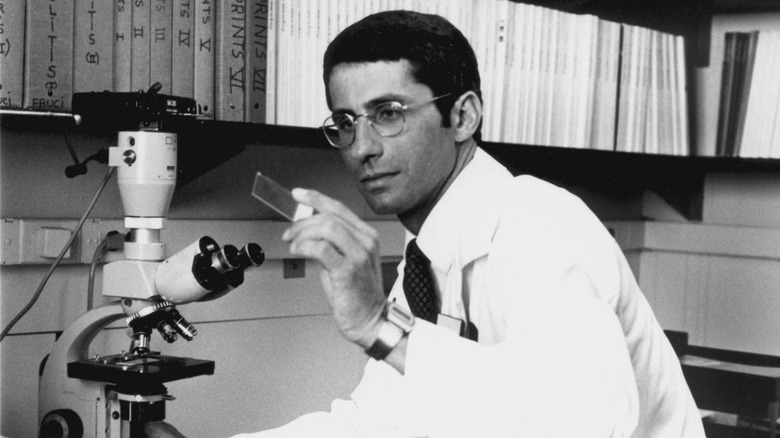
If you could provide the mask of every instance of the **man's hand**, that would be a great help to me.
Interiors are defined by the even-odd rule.
[[[187,438],[182,434],[173,426],[165,422],[161,421],[159,422],[151,422],[145,424],[145,432],[148,438]]]
[[[290,243],[290,250],[292,254],[316,260],[320,263],[320,279],[340,331],[344,337],[365,349],[371,346],[376,339],[380,324],[380,316],[386,299],[382,286],[378,237],[377,232],[341,203],[313,190],[294,189],[292,193],[297,202],[313,207],[319,214],[295,222],[282,236],[283,240]]]

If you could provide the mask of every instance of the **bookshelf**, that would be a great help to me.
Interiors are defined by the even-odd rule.
[[[586,187],[599,193],[618,196],[640,195],[647,190],[653,190],[689,220],[701,220],[705,176],[709,173],[718,172],[750,173],[755,172],[780,172],[780,160],[757,158],[683,156],[636,153],[490,142],[482,146],[517,174],[532,174],[569,187]],[[709,27],[713,13],[780,11],[780,0],[663,0],[659,1],[639,0],[531,0],[524,2],[578,14],[592,14],[604,19],[642,26],[686,37],[689,53],[688,70],[707,62],[709,44]],[[180,161],[180,184],[185,184],[204,172],[219,165],[248,147],[260,147],[264,145],[283,145],[293,147],[329,148],[317,129],[290,126],[180,118],[166,122],[166,128],[178,133],[182,145]],[[72,118],[53,115],[35,116],[18,112],[11,113],[0,110],[1,129],[57,133],[69,129],[75,133],[112,137],[117,130],[134,127],[74,125]],[[211,144],[219,144],[220,148],[212,148]]]

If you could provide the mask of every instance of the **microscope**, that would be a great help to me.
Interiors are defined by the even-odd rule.
[[[163,384],[167,382],[214,373],[214,361],[160,355],[152,350],[150,343],[155,329],[169,344],[181,337],[190,341],[198,332],[175,308],[179,304],[217,299],[242,284],[245,270],[260,265],[265,259],[260,245],[250,243],[240,249],[232,245],[219,246],[215,240],[207,236],[200,238],[179,252],[167,258],[161,236],[176,183],[177,165],[177,134],[150,129],[118,132],[118,146],[109,148],[109,166],[117,168],[117,179],[125,216],[124,259],[105,264],[103,270],[102,294],[111,300],[87,312],[66,329],[55,343],[43,367],[40,379],[38,417],[40,438],[82,438],[130,438],[145,437],[144,423],[165,419],[165,402],[173,399]],[[103,328],[124,317],[131,335],[128,349],[115,354],[89,357],[89,345]]]

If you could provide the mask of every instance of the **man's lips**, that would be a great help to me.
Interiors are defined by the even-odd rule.
[[[373,185],[380,184],[387,179],[391,178],[398,174],[394,172],[380,172],[378,173],[374,173],[367,175],[365,175],[360,178],[360,182],[365,185]]]

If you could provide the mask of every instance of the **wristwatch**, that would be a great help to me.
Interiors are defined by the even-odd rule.
[[[383,321],[374,344],[365,351],[371,357],[377,360],[383,360],[401,341],[406,336],[411,332],[415,322],[414,316],[406,309],[398,305],[394,302],[387,302],[382,312]]]

